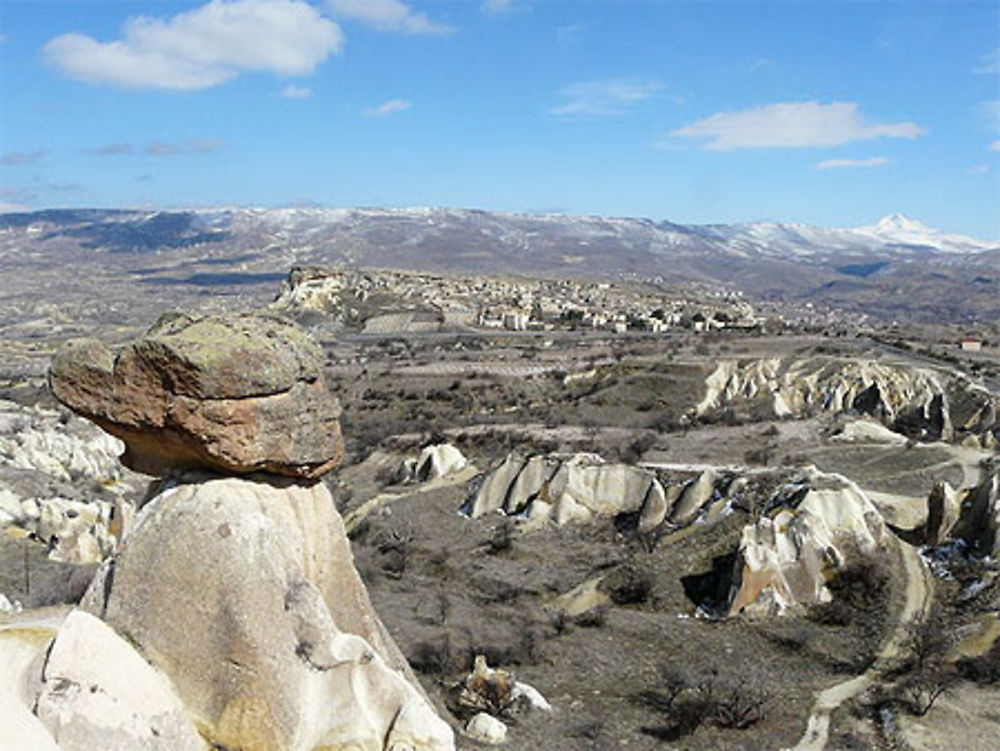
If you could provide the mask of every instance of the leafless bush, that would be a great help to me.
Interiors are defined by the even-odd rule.
[[[663,716],[664,724],[641,728],[642,732],[662,740],[673,741],[692,733],[701,725],[710,723],[722,728],[744,730],[763,720],[770,711],[773,704],[772,694],[753,676],[731,676],[724,679],[714,670],[701,682],[694,684],[683,674],[673,669],[664,669],[655,687],[636,694],[635,700]]]

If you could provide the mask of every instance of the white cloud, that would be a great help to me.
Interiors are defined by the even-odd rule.
[[[297,99],[305,99],[311,97],[312,91],[310,88],[289,84],[282,90],[281,95],[286,98]]]
[[[992,151],[1000,151],[1000,140],[996,140],[990,144],[989,149]]]
[[[431,21],[424,13],[417,12],[400,0],[327,0],[326,4],[334,15],[343,18],[359,21],[380,30],[397,31],[414,34],[441,34],[453,32],[455,27]]]
[[[976,175],[987,174],[991,171],[989,165],[985,164],[980,164],[969,167],[965,172],[970,175]]]
[[[21,204],[4,202],[0,200],[0,214],[9,213],[24,213],[32,211],[31,207]]]
[[[855,102],[837,102],[826,104],[815,102],[785,102],[737,112],[720,112],[669,133],[668,136],[707,139],[705,148],[719,151],[736,149],[830,147],[852,142],[885,137],[913,139],[924,134],[925,130],[913,122],[886,123],[868,123],[861,115]]]
[[[404,99],[395,98],[387,100],[376,106],[365,109],[365,115],[371,117],[384,117],[391,114],[407,110],[412,106],[412,102]]]
[[[623,114],[633,107],[649,99],[663,87],[659,83],[638,81],[630,79],[603,79],[575,83],[564,88],[558,93],[567,101],[563,104],[551,109],[549,113],[559,116],[611,116]]]
[[[513,10],[513,0],[484,0],[481,6],[482,12],[489,14],[502,14]]]
[[[11,151],[5,153],[0,156],[0,165],[9,166],[19,166],[33,164],[41,160],[47,154],[43,149],[30,152]]]
[[[981,65],[972,70],[976,73],[1000,73],[1000,47],[999,47],[981,56]]]
[[[874,157],[866,159],[834,159],[826,160],[814,165],[816,169],[860,168],[868,168],[882,166],[889,164],[890,160],[885,157]]]
[[[105,43],[79,33],[68,33],[52,39],[42,48],[46,58],[68,76],[91,83],[131,88],[157,88],[183,90],[201,89],[217,85],[245,71],[268,71],[283,75],[302,75],[312,72],[317,65],[342,47],[343,36],[339,27],[303,0],[212,0],[207,4],[167,19],[142,16],[129,18],[124,25],[121,39]]]

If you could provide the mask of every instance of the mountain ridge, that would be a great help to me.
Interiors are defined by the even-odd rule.
[[[463,274],[627,278],[716,285],[739,289],[760,300],[834,305],[848,311],[886,317],[915,316],[928,320],[1000,320],[1000,244],[943,233],[902,215],[889,215],[875,224],[856,228],[826,228],[770,222],[742,224],[687,225],[641,218],[503,213],[474,209],[420,208],[250,208],[228,207],[178,211],[74,209],[0,215],[0,270],[9,275],[20,269],[26,285],[40,263],[82,270],[99,264],[102,276],[115,271],[145,285],[196,285],[245,289],[285,275],[294,266],[378,267]]]

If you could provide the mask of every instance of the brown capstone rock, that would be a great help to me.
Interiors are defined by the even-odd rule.
[[[133,470],[161,476],[178,469],[207,468],[237,475],[261,471],[301,478],[316,478],[334,467],[344,453],[339,424],[340,404],[327,390],[322,379],[323,352],[317,343],[295,323],[274,314],[245,313],[220,315],[164,315],[140,340],[127,345],[116,356],[102,342],[92,339],[73,340],[55,355],[49,374],[51,391],[59,401],[125,442],[124,463]]]

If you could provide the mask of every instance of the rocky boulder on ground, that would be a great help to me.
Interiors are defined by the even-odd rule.
[[[318,477],[338,462],[343,450],[339,424],[339,403],[327,391],[322,378],[323,350],[297,325],[276,315],[247,313],[214,316],[166,315],[140,339],[114,354],[99,340],[74,340],[55,356],[50,373],[51,391],[61,402],[125,442],[124,464],[147,474],[162,475],[176,468],[207,467],[231,473],[262,471],[298,477]]]

